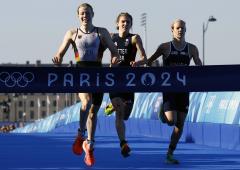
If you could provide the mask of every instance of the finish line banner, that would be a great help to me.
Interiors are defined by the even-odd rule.
[[[190,92],[213,91],[240,91],[240,65],[218,65],[214,66],[190,66],[168,67],[151,67],[123,68],[117,67],[111,68],[107,67],[99,68],[63,67],[0,67],[0,93],[64,93],[87,92]]]

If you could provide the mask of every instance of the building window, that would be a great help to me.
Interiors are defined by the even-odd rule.
[[[34,107],[34,101],[32,99],[30,102],[30,107]]]
[[[19,111],[18,114],[19,119],[22,119],[23,117],[23,111]]]
[[[18,104],[19,107],[22,107],[23,106],[23,102],[21,101],[19,101]]]
[[[41,117],[44,118],[46,117],[46,111],[42,111]]]
[[[30,119],[34,119],[34,111],[30,111]]]
[[[53,106],[56,107],[57,105],[57,101],[55,99],[53,102]]]
[[[41,106],[44,107],[46,106],[46,102],[47,101],[43,100],[40,102],[42,103]]]

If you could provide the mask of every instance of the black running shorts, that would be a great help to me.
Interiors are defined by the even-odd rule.
[[[175,111],[187,113],[188,112],[189,102],[189,92],[178,93],[174,92],[165,92],[167,93],[163,93],[163,104],[164,112],[169,111]]]
[[[122,99],[123,99],[123,100],[126,105],[124,113],[125,113],[124,118],[124,120],[128,120],[129,117],[131,113],[134,102],[134,93],[110,93],[109,96],[111,100],[116,97],[118,97]]]

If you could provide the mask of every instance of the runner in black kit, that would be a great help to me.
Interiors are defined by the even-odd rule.
[[[118,52],[111,39],[109,32],[105,28],[99,27],[95,27],[92,23],[92,19],[94,15],[92,6],[86,3],[82,3],[77,9],[77,13],[80,23],[80,27],[76,29],[72,29],[68,30],[60,47],[55,57],[52,59],[55,64],[61,64],[64,56],[66,52],[70,45],[72,45],[75,53],[75,59],[78,67],[101,67],[102,58],[103,54],[103,46],[108,48],[110,50],[112,57],[112,63],[117,65],[119,56]],[[81,102],[80,115],[80,127],[78,130],[78,134],[76,138],[72,148],[74,153],[81,156],[83,149],[85,152],[85,156],[84,160],[87,166],[92,166],[95,161],[93,153],[94,147],[94,138],[97,120],[97,113],[99,109],[102,102],[103,93],[79,93],[79,97]],[[84,135],[86,125],[88,134],[86,141]]]
[[[146,61],[146,56],[145,51],[142,44],[142,41],[139,35],[129,33],[130,28],[132,27],[132,23],[133,21],[132,16],[128,13],[120,13],[118,16],[116,21],[118,32],[111,35],[113,41],[118,50],[121,60],[120,64],[117,66],[124,67],[134,67],[142,65],[144,65]],[[129,117],[132,110],[133,105],[134,101],[134,93],[110,93],[110,98],[113,106],[116,112],[116,128],[119,139],[120,140],[121,154],[125,157],[129,156],[130,150],[131,152],[130,147],[129,147],[125,138],[125,125],[124,120],[128,120]],[[141,58],[139,61],[135,61],[137,50],[139,53]]]
[[[161,44],[156,51],[148,60],[148,65],[152,65],[150,64],[159,57],[163,55],[163,66],[186,66],[190,65],[191,58],[196,65],[202,65],[199,55],[197,47],[194,45],[185,41],[185,35],[186,29],[185,22],[179,19],[174,21],[171,27],[173,35],[173,39],[172,41]],[[163,123],[167,123],[170,126],[174,126],[174,129],[172,133],[171,140],[167,153],[166,162],[172,164],[178,164],[179,162],[173,157],[173,153],[182,134],[185,119],[188,112],[189,100],[189,92],[182,92],[178,93],[172,92],[163,92],[163,112],[159,113]]]

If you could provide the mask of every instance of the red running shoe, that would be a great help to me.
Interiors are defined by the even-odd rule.
[[[94,159],[93,150],[95,149],[91,148],[90,147],[90,143],[89,145],[86,139],[83,143],[83,149],[85,153],[85,156],[84,161],[87,166],[93,166],[95,162],[95,157]]]
[[[79,155],[81,155],[83,151],[83,150],[82,146],[85,139],[81,136],[77,136],[72,146],[72,150],[74,154]]]

